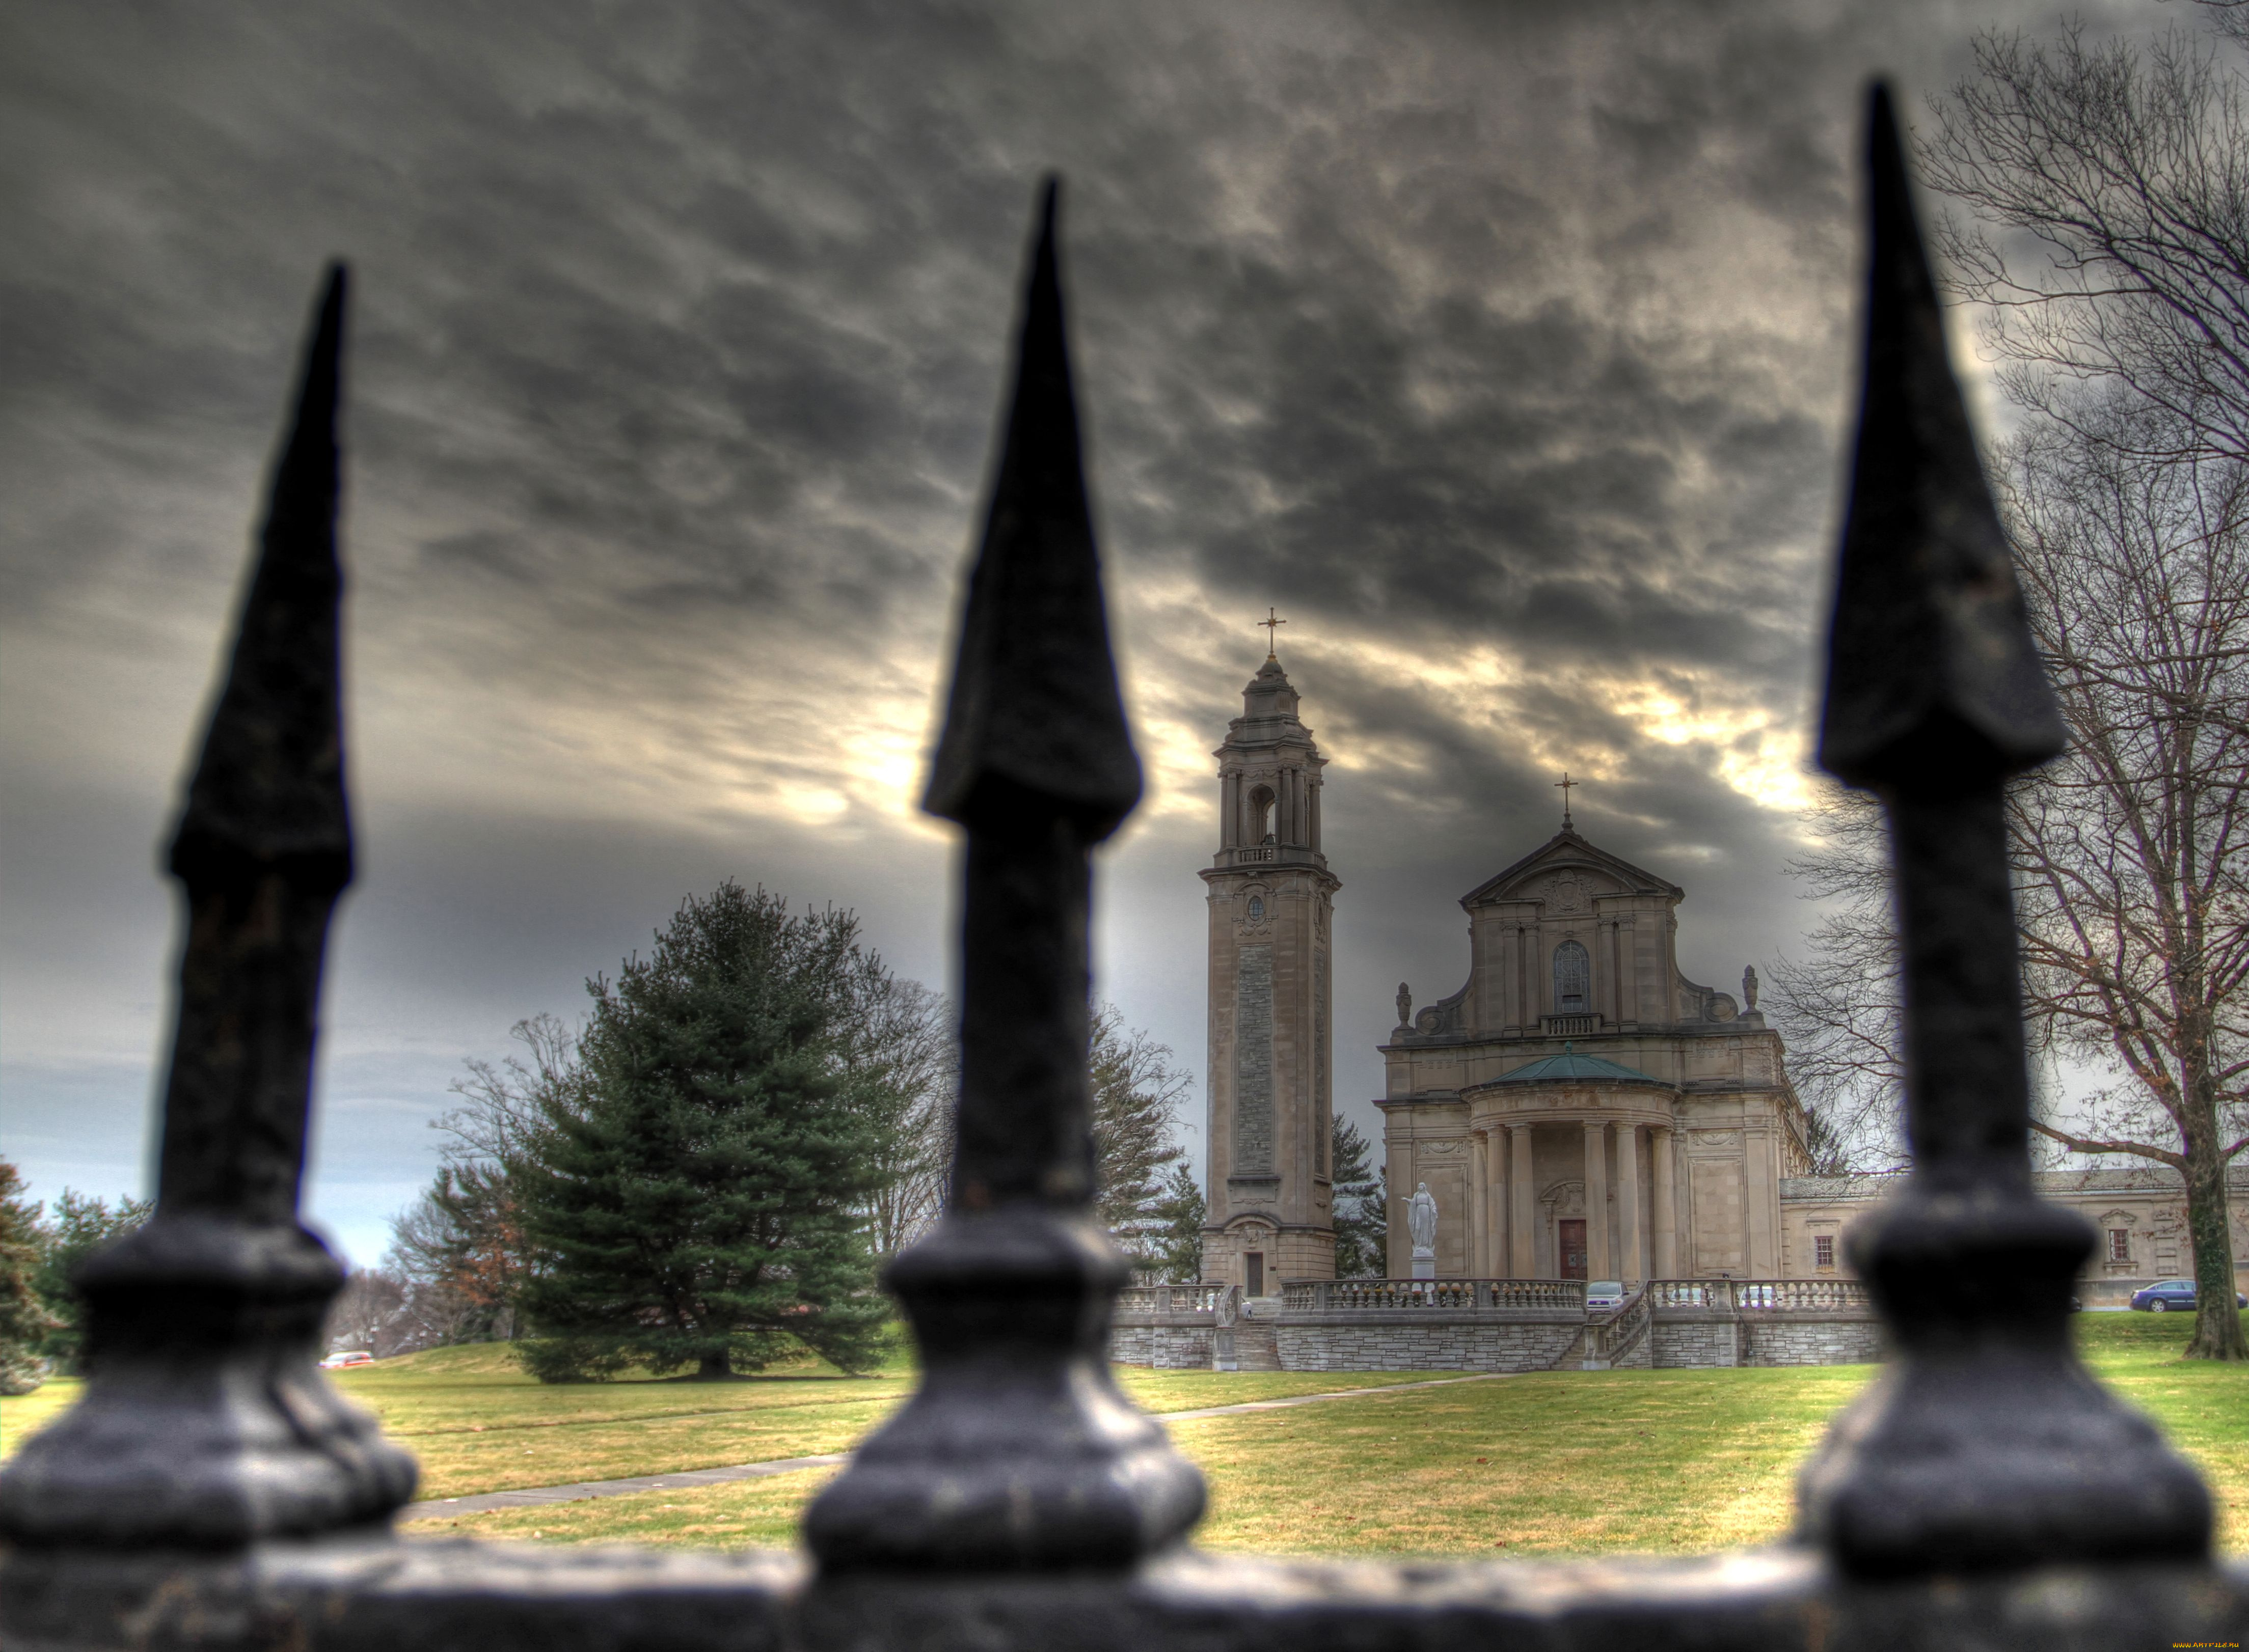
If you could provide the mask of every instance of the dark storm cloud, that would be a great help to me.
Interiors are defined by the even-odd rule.
[[[1655,581],[1682,554],[1669,528],[1684,464],[1730,478],[1713,542],[1800,558],[1831,397],[1792,380],[1837,338],[1790,339],[1793,359],[1682,367],[1618,311],[1688,241],[1696,205],[1725,197],[1817,243],[1818,257],[1784,275],[1834,284],[1843,259],[1842,147],[1857,65],[1785,17],[1702,18],[1693,31],[1564,27],[1540,8],[1400,8],[1383,23],[1331,18],[1300,42],[1190,10],[847,14],[711,6],[677,10],[653,31],[532,10],[497,20],[437,7],[309,10],[292,24],[148,31],[98,73],[117,21],[83,12],[29,52],[51,154],[65,98],[104,93],[107,162],[142,171],[127,267],[100,261],[86,233],[64,280],[10,279],[4,296],[35,345],[10,398],[26,420],[64,402],[113,429],[191,410],[254,441],[301,275],[332,244],[362,257],[354,435],[369,497],[498,519],[366,547],[366,574],[428,603],[494,571],[627,599],[648,624],[717,604],[750,627],[922,617],[949,579],[980,470],[1029,178],[1049,159],[1074,173],[1071,230],[1098,464],[1120,553],[1185,555],[1200,576],[1246,598],[1284,586],[1310,611],[1482,625],[1566,648],[1548,620],[1576,597],[1608,645],[1709,653],[1726,643]],[[70,154],[33,218],[66,242],[89,157]],[[1591,258],[1597,290],[1552,291],[1566,261]],[[122,86],[142,76],[161,95],[126,106]]]
[[[1578,813],[1602,842],[1690,888],[1682,956],[1745,957],[1787,929],[1786,818],[1745,792],[1738,765],[1801,721],[1851,350],[1854,135],[1863,76],[1881,66],[1933,87],[2005,7],[1811,5],[692,4],[618,10],[320,1],[214,10],[48,1],[0,13],[0,617],[10,796],[38,800],[40,828],[2,841],[14,929],[1,1004],[17,1055],[47,1064],[11,1092],[84,1112],[75,1039],[114,1073],[155,1042],[164,906],[145,869],[210,671],[314,274],[333,252],[358,268],[348,416],[354,732],[369,847],[332,1012],[357,1153],[403,1155],[368,1186],[416,1180],[422,1140],[384,1121],[444,1103],[432,1074],[606,967],[691,884],[731,873],[861,906],[920,974],[938,972],[941,841],[906,824],[998,402],[1033,185],[1060,167],[1081,391],[1124,664],[1159,786],[1104,877],[1129,895],[1108,933],[1128,1011],[1200,1065],[1197,860],[1208,847],[1201,774],[1256,653],[1248,619],[1276,601],[1292,619],[1283,646],[1331,757],[1328,847],[1339,868],[1338,1082],[1369,1095],[1394,979],[1452,972],[1460,895],[1552,830],[1557,757],[1598,776]],[[82,912],[106,940],[38,956]],[[1422,674],[1473,656],[1505,672]]]

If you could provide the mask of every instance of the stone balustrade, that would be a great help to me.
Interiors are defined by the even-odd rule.
[[[1820,1311],[1871,1310],[1871,1299],[1863,1283],[1850,1279],[1764,1280],[1699,1279],[1653,1281],[1647,1289],[1658,1309],[1715,1309],[1730,1312],[1785,1310]]]
[[[1422,1309],[1585,1311],[1585,1282],[1573,1280],[1447,1278],[1438,1279],[1297,1280],[1283,1285],[1283,1311],[1319,1313]],[[1851,1279],[1741,1280],[1725,1279],[1652,1280],[1637,1292],[1650,1310],[1712,1309],[1732,1313],[1770,1311],[1872,1311],[1865,1285]],[[1130,1288],[1119,1297],[1119,1313],[1208,1312],[1219,1286]],[[1157,1306],[1165,1299],[1196,1305],[1174,1308]]]
[[[1207,1284],[1130,1286],[1119,1290],[1116,1310],[1118,1316],[1215,1315],[1219,1299],[1228,1287],[1221,1285]]]
[[[1317,1312],[1523,1309],[1583,1312],[1585,1286],[1582,1281],[1460,1278],[1427,1279],[1294,1280],[1283,1285],[1283,1305],[1285,1311]]]
[[[1775,1310],[1815,1311],[1847,1308],[1870,1309],[1871,1299],[1865,1285],[1859,1281],[1842,1279],[1800,1279],[1769,1281],[1730,1281],[1735,1306],[1741,1311]]]

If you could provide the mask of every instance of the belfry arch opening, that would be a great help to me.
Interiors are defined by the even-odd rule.
[[[1270,787],[1261,785],[1252,788],[1248,797],[1250,833],[1249,840],[1254,845],[1275,841],[1275,814],[1276,795]]]

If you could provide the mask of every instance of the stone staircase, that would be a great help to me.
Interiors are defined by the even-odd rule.
[[[1601,1370],[1627,1368],[1649,1368],[1652,1364],[1652,1305],[1647,1288],[1643,1285],[1615,1310],[1591,1315],[1551,1368],[1557,1370]]]
[[[1276,1328],[1270,1321],[1260,1322],[1245,1316],[1235,1327],[1236,1368],[1241,1371],[1278,1371],[1283,1368],[1277,1351]]]
[[[1217,1323],[1213,1334],[1213,1368],[1220,1370],[1278,1371],[1283,1368],[1277,1349],[1276,1330],[1272,1316],[1281,1310],[1278,1300],[1241,1298],[1237,1287],[1230,1287],[1218,1305]]]

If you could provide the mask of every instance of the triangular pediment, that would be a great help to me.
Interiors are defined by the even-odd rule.
[[[1591,843],[1572,829],[1565,829],[1462,898],[1461,905],[1469,908],[1506,901],[1546,898],[1547,881],[1574,873],[1588,895],[1626,893],[1660,895],[1674,900],[1684,899],[1682,888]]]

